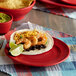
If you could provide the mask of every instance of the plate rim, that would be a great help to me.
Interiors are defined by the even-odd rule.
[[[48,63],[50,64],[42,65],[37,65],[29,63],[19,62],[21,61],[16,60],[11,56],[7,55],[7,51],[8,51],[6,47],[5,50],[5,54],[11,59],[15,62],[18,62],[25,65],[30,66],[39,67],[43,67],[52,66],[60,63],[64,61],[69,57],[70,53],[70,49],[67,44],[62,41],[61,40],[54,37],[52,38],[60,41],[65,45],[66,45],[66,46],[68,50],[68,55],[65,57],[63,57],[65,58],[61,60],[52,64]],[[50,50],[49,49],[49,51],[50,51]],[[46,52],[45,51],[45,53],[46,53]],[[43,53],[42,52],[42,54],[43,54]],[[23,55],[23,54],[22,53],[22,55]]]
[[[73,0],[68,1],[70,0],[61,0],[64,2],[72,5],[76,5],[76,1],[74,2],[71,1]]]
[[[52,1],[46,0],[40,0],[40,1],[45,3],[52,4],[54,5],[63,7],[68,8],[76,9],[76,6],[67,5],[58,3]]]

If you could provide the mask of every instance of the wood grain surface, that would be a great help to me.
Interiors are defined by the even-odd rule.
[[[76,20],[74,19],[67,18],[62,16],[51,14],[40,11],[35,10],[31,10],[25,17],[25,18],[19,21],[13,22],[11,29],[16,28],[14,27],[20,26],[21,23],[30,21],[30,22],[41,25],[41,26],[53,29],[57,31],[63,32],[69,34],[74,35],[72,36],[76,36]]]

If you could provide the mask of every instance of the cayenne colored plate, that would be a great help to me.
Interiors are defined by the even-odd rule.
[[[68,47],[65,43],[58,39],[54,38],[53,37],[54,41],[54,45],[52,49],[45,53],[37,55],[22,55],[22,54],[18,56],[14,57],[10,55],[9,56],[9,52],[6,46],[5,51],[5,52],[8,57],[17,62],[21,63],[25,65],[34,66],[42,67],[46,66],[50,66],[58,64],[62,62],[69,56],[70,52],[70,51]]]
[[[76,5],[76,0],[62,0],[62,1],[67,3]]]
[[[76,6],[74,5],[68,4],[60,0],[37,0],[45,3],[46,3],[50,5],[53,4],[51,5],[59,6],[63,7],[76,9]],[[70,0],[68,0],[68,1],[69,1]]]

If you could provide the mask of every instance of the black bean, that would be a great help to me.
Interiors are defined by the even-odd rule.
[[[41,47],[37,48],[39,50],[42,48],[39,48]]]
[[[35,46],[32,47],[36,49],[36,44]]]
[[[44,48],[46,48],[45,44],[43,47]]]
[[[46,48],[46,46],[42,44],[41,43],[41,48]]]
[[[35,45],[35,46],[37,50],[38,45]]]
[[[25,51],[30,51],[30,49],[26,49]]]
[[[36,49],[40,48],[39,47],[39,45],[36,45]]]
[[[34,50],[37,49],[33,46],[29,48],[32,50]]]
[[[46,46],[42,44],[40,45],[31,46],[29,49],[27,49],[23,51],[28,51],[37,49],[40,50],[42,48],[46,48]]]
[[[41,46],[39,45],[37,45],[36,49],[40,50],[41,48]]]

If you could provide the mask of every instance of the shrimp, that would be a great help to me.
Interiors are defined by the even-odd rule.
[[[32,46],[36,45],[38,42],[38,38],[37,40],[36,36],[31,36],[33,37],[29,37],[29,41],[30,40],[32,44],[30,45]]]
[[[18,44],[23,43],[24,39],[22,38],[18,40],[17,39],[16,44]]]
[[[26,41],[24,45],[23,44],[25,50],[26,49],[27,49],[31,47],[31,41],[27,39],[26,40]]]
[[[38,43],[36,44],[41,45],[42,44],[46,44],[47,40],[47,36],[44,34],[39,34],[38,41]]]
[[[27,49],[31,47],[31,41],[26,38],[23,38],[19,39],[16,43],[16,44],[25,43],[23,45],[24,49]]]

